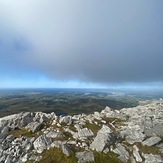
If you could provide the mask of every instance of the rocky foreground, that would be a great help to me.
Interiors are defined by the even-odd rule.
[[[56,116],[55,113],[48,114],[40,112],[33,113],[27,112],[13,115],[2,118],[0,118],[0,163],[5,163],[40,162],[59,162],[64,163],[68,162],[71,163],[80,162],[78,163],[91,162],[101,163],[108,162],[125,162],[134,163],[138,162],[151,163],[163,163],[163,99],[158,100],[141,102],[139,106],[132,108],[126,108],[119,110],[112,110],[111,108],[107,107],[99,113],[98,111],[93,114],[87,115],[83,114],[71,116]]]

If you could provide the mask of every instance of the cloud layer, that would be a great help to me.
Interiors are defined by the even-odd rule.
[[[74,0],[70,1],[40,0],[31,1],[33,0],[24,1],[20,0],[0,0],[0,18],[1,22],[0,31],[0,73],[18,74],[34,72],[38,72],[43,74],[50,78],[63,81],[72,80],[77,80],[87,82],[108,84],[109,83],[130,83],[163,82],[163,63],[163,21],[162,17],[163,13],[162,8],[163,4],[162,0],[152,1],[154,0],[134,1],[128,0],[122,1],[117,1],[111,0],[107,1],[89,0],[78,1]]]

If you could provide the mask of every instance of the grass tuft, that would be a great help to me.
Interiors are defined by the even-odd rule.
[[[57,148],[51,148],[48,150],[46,150],[41,154],[42,158],[39,162],[40,163],[77,163],[77,160],[73,154],[70,156],[69,157],[64,154],[63,154],[61,150]]]

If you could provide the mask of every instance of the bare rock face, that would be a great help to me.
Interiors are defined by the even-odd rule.
[[[133,155],[135,158],[137,162],[142,162],[142,159],[138,151],[137,150],[133,150]]]
[[[40,112],[37,112],[34,117],[33,120],[34,121],[40,122],[41,123],[50,121],[52,119],[52,115]],[[54,116],[55,116],[55,115],[54,114]]]
[[[78,139],[86,138],[89,137],[93,137],[94,135],[94,134],[90,129],[86,128],[80,129],[79,127],[78,132],[76,132],[73,136],[73,138]]]
[[[33,144],[34,144],[34,149],[38,152],[36,153],[41,153],[51,145],[51,139],[46,137],[45,135],[42,135],[40,136],[35,140]]]
[[[62,138],[64,136],[62,132],[60,131],[56,132],[58,131],[51,131],[46,134],[47,137],[55,139],[56,138]]]
[[[51,145],[51,147],[55,147],[61,149],[61,150],[65,155],[70,156],[70,154],[73,152],[71,150],[66,143],[67,142],[58,141],[54,141]]]
[[[152,146],[158,144],[161,140],[161,138],[159,137],[151,137],[142,142],[143,145]]]
[[[72,117],[70,116],[63,116],[65,117],[60,117],[59,122],[60,124],[64,123],[70,125],[72,122]]]
[[[162,163],[163,161],[163,157],[162,157],[159,155],[148,154],[144,154],[143,156],[145,159],[144,163]]]
[[[16,123],[18,128],[22,128],[26,126],[33,121],[33,115],[34,117],[33,113],[27,112],[23,113],[20,113],[19,117],[16,119],[14,119],[15,125]]]
[[[124,162],[127,162],[129,159],[129,154],[127,150],[126,150],[124,146],[123,146],[119,143],[118,145],[117,143],[115,150],[114,148],[113,152],[119,155],[119,159]]]
[[[41,128],[41,123],[37,122],[32,122],[28,124],[25,128],[26,128],[32,131],[33,133],[39,131]]]
[[[147,116],[144,121],[144,134],[145,132],[146,136],[150,137],[151,136],[157,136],[155,135],[162,137],[163,135],[163,129],[162,131],[163,125],[163,120],[162,118],[158,116],[150,115],[151,116]],[[158,109],[156,113],[156,115],[163,115],[163,112],[162,111]]]
[[[120,133],[122,137],[126,139],[126,141],[130,144],[134,144],[136,142],[142,142],[145,138],[146,137],[145,134],[144,134],[142,129],[141,126],[137,125],[133,124],[135,123],[130,122],[129,124],[128,122],[128,126],[125,126],[122,128]]]
[[[94,160],[94,156],[93,152],[89,151],[86,151],[82,152],[78,152],[77,151],[76,156],[78,159],[78,163],[91,162],[95,161]]]
[[[97,135],[94,140],[90,145],[90,149],[95,150],[99,152],[102,152],[105,148],[109,147],[117,141],[117,137],[116,135],[108,126],[104,125],[103,126],[101,129],[101,130],[98,131]]]
[[[6,126],[1,130],[0,135],[0,142],[2,142],[5,138],[6,137],[9,130],[9,128],[10,127]]]
[[[92,162],[96,159],[91,150],[95,150],[107,154],[112,151],[118,155],[117,158],[125,163],[130,162],[135,163],[139,162],[148,163],[162,163],[163,161],[162,155],[163,151],[163,143],[161,138],[163,135],[163,100],[158,100],[146,101],[145,103],[133,108],[126,108],[119,110],[113,110],[108,107],[106,107],[103,111],[88,115],[82,114],[71,116],[56,116],[55,113],[48,114],[40,112],[32,113],[29,112],[16,114],[2,118],[0,118],[0,162],[5,163],[20,163],[28,161],[40,161],[43,156],[40,154],[45,150],[52,148],[59,148],[65,156],[75,155],[79,163]],[[157,150],[148,154],[143,153],[144,150],[142,145],[147,146],[152,149],[157,148]],[[102,127],[96,134],[96,131],[92,132],[93,128],[92,127]],[[42,127],[42,123],[44,123],[44,128]],[[91,124],[86,127],[87,123]],[[28,130],[34,132],[32,134]],[[81,151],[83,152],[76,152]]]
[[[68,156],[70,156],[70,155],[72,152],[68,146],[66,144],[62,143],[61,145],[61,149],[64,154]]]

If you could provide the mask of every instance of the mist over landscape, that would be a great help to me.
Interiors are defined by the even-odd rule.
[[[163,38],[163,0],[66,0],[0,0],[0,163],[114,163],[163,163],[163,158]]]
[[[96,111],[102,111],[107,105],[113,109],[118,109],[134,107],[139,105],[139,101],[148,100],[158,99],[163,98],[163,90],[123,90],[99,89],[69,89],[61,88],[55,89],[50,88],[42,89],[0,89],[0,117],[17,113],[30,111],[32,112],[41,111],[47,113],[55,112],[58,115],[70,115],[79,114],[83,113],[88,114],[92,113]]]

